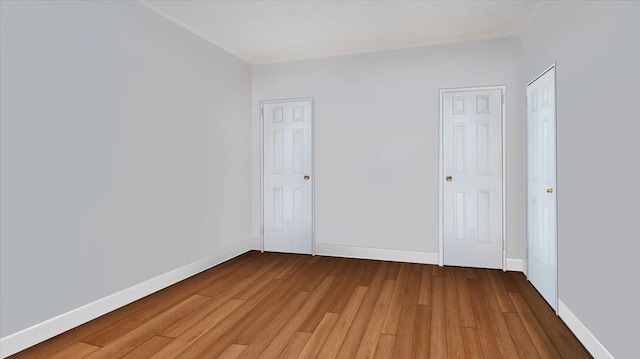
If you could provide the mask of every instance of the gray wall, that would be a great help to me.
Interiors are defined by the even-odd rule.
[[[258,237],[260,229],[259,184],[260,163],[259,100],[305,97],[315,97],[315,129],[316,243],[438,253],[438,121],[438,89],[444,88],[497,85],[507,85],[507,214],[508,258],[524,258],[524,171],[523,86],[521,81],[520,40],[516,37],[497,39],[279,63],[253,66],[252,82],[254,195],[253,200],[253,236]]]
[[[251,188],[250,66],[135,2],[113,1],[62,2],[0,1],[1,6],[1,272],[1,333],[2,337],[189,263],[250,238]]]
[[[524,80],[529,81],[551,64],[557,61],[557,150],[559,297],[567,306],[616,358],[640,358],[639,340],[640,336],[640,229],[640,209],[640,2],[609,2],[545,2],[523,37]]]

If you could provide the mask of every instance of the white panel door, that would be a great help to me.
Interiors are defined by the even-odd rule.
[[[555,67],[553,67],[528,85],[526,90],[527,102],[527,239],[527,276],[530,281],[553,308],[557,310],[557,229],[556,206],[556,114],[555,91]]]
[[[312,219],[313,201],[312,183],[313,179],[312,166],[312,153],[313,105],[311,100],[289,101],[263,103],[262,109],[263,119],[263,218],[264,251],[311,254],[313,250],[312,239],[313,226]]]
[[[502,268],[503,231],[502,226],[502,89],[497,89],[485,90],[459,91],[445,91],[442,95],[442,113],[443,179],[443,259],[444,265],[486,268]]]

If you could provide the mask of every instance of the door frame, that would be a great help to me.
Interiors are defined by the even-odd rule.
[[[494,86],[487,86],[439,89],[439,99],[438,103],[439,115],[439,208],[439,236],[438,263],[439,267],[444,265],[444,146],[443,142],[444,134],[443,121],[444,123],[443,101],[445,93],[475,91],[501,90],[501,144],[502,156],[501,160],[502,166],[502,206],[501,210],[502,216],[502,270],[507,271],[506,256],[506,201],[507,197],[506,188],[506,95],[506,85],[496,85]]]
[[[312,131],[311,150],[311,173],[312,177],[311,186],[311,195],[312,199],[311,212],[311,216],[312,220],[311,227],[312,256],[316,256],[315,225],[315,124],[316,120],[315,111],[315,97],[304,97],[300,98],[291,98],[281,99],[261,100],[259,101],[260,145],[260,250],[264,253],[264,176],[264,105],[272,103],[294,102],[305,101],[311,101],[312,122],[311,127]]]
[[[525,110],[525,199],[525,244],[524,273],[528,281],[529,263],[529,213],[528,209],[529,205],[529,195],[528,188],[529,176],[528,172],[529,164],[529,144],[528,137],[529,133],[528,122],[528,104],[527,87],[553,69],[556,70],[554,81],[555,90],[554,88],[555,138],[555,174],[554,181],[555,185],[554,189],[556,192],[555,211],[556,217],[556,246],[555,244],[556,260],[555,286],[556,288],[555,307],[556,314],[559,314],[559,308],[558,303],[559,299],[558,250],[558,217],[558,207],[557,156],[558,141],[557,124],[558,120],[557,109],[557,65],[554,61],[551,65],[535,77],[524,86]]]

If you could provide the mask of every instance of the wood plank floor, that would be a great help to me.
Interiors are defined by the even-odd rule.
[[[15,355],[11,358],[342,358],[592,358],[521,273],[379,261],[271,253],[249,252]]]

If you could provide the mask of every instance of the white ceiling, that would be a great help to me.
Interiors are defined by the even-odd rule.
[[[491,1],[485,0],[463,1],[265,1],[159,0],[141,0],[148,6],[211,42],[250,63],[262,63],[400,48],[420,46],[448,42],[512,35],[521,33],[535,14],[539,1]]]

